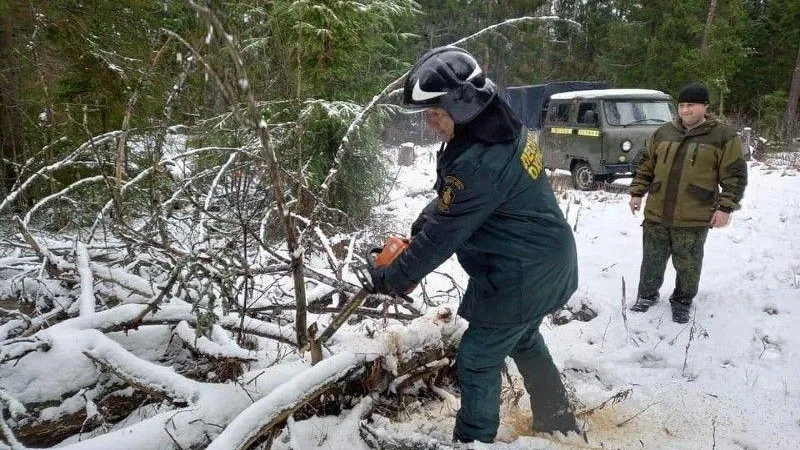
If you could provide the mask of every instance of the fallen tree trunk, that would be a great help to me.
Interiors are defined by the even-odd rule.
[[[348,378],[353,374],[362,370],[368,361],[367,357],[348,352],[336,355],[322,361],[293,378],[290,383],[285,383],[249,407],[236,417],[214,441],[208,446],[206,450],[223,450],[246,449],[257,440],[287,420],[297,409],[326,392],[338,383]]]

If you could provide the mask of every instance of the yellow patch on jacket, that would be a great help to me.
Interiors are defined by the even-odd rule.
[[[542,151],[536,143],[532,135],[529,135],[525,146],[521,154],[520,159],[523,167],[532,179],[537,180],[543,167],[543,155]]]
[[[463,190],[465,186],[463,182],[456,176],[449,175],[445,177],[444,186],[439,197],[438,206],[438,210],[442,212],[449,212],[450,207],[455,198],[455,192]]]

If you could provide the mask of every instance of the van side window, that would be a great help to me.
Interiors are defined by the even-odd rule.
[[[551,103],[549,107],[548,112],[547,121],[551,123],[566,123],[568,122],[570,107],[571,105],[568,103]]]
[[[582,102],[579,106],[577,119],[577,123],[592,126],[596,126],[598,122],[597,117],[597,108],[596,103],[592,102]]]

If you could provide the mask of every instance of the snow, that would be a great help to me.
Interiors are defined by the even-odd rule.
[[[86,246],[81,242],[77,242],[76,246],[77,260],[77,268],[80,278],[80,295],[79,299],[80,313],[80,317],[89,317],[95,313],[95,302],[93,280],[92,273],[89,264],[89,255]]]
[[[667,300],[640,314],[624,310],[634,300],[641,256],[641,215],[630,214],[627,195],[604,191],[580,192],[565,188],[565,174],[550,174],[563,210],[575,232],[580,266],[580,286],[567,305],[574,311],[585,305],[598,313],[588,323],[575,320],[559,326],[546,319],[541,330],[576,402],[587,437],[531,435],[528,396],[502,403],[498,443],[475,448],[512,450],[589,448],[752,449],[793,449],[800,436],[800,329],[795,324],[800,308],[800,179],[796,170],[750,162],[750,180],[741,211],[734,212],[729,228],[711,230],[706,244],[703,273],[690,324],[673,324]],[[252,436],[251,432],[330,380],[382,356],[385,369],[395,370],[417,349],[441,348],[465,330],[466,322],[444,312],[456,310],[467,279],[453,257],[425,279],[426,299],[437,306],[425,307],[421,286],[411,295],[425,315],[409,324],[367,317],[357,324],[346,323],[332,338],[321,362],[311,367],[307,355],[287,354],[285,345],[264,338],[255,352],[238,348],[225,328],[239,326],[240,316],[223,315],[209,338],[194,336],[191,305],[170,298],[147,318],[176,324],[144,326],[125,332],[100,333],[137,317],[147,306],[130,303],[63,321],[29,337],[47,342],[51,347],[0,366],[0,400],[14,416],[24,416],[24,404],[54,402],[48,418],[83,409],[93,415],[97,410],[94,386],[102,370],[84,354],[112,364],[129,378],[153,384],[152,389],[168,393],[169,399],[125,421],[68,439],[61,448],[92,450],[170,448],[175,442],[186,448],[211,442],[208,448],[230,448]],[[289,421],[273,444],[273,449],[368,449],[357,434],[360,421],[367,416],[381,433],[449,441],[459,402],[458,394],[445,386],[434,389],[439,400],[410,401],[400,417],[389,419],[372,410],[373,398],[358,399],[337,415]],[[388,201],[374,211],[387,219],[386,230],[406,231],[418,213],[432,198],[436,146],[416,147],[417,157],[411,167],[392,167],[400,174]],[[235,383],[206,383],[188,380],[158,362],[174,332],[206,354],[258,359]],[[90,293],[82,288],[90,278],[112,280],[150,298],[157,289],[144,278],[90,261],[85,247],[77,246],[82,287],[72,292],[83,312]],[[244,328],[294,343],[294,327],[246,318]],[[669,264],[661,296],[668,299],[676,273]],[[512,361],[508,360],[510,377],[518,390],[522,383]],[[64,288],[25,283],[26,292]],[[325,329],[331,315],[309,315]],[[308,290],[313,297],[330,290],[320,285]],[[0,259],[0,267],[19,262],[19,257]],[[513,390],[504,377],[504,393]],[[62,392],[77,393],[66,399],[60,397]],[[333,253],[326,238],[325,253]],[[449,363],[445,358],[431,365]]]

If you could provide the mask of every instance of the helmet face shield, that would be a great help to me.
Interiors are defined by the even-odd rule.
[[[418,110],[437,106],[446,110],[456,123],[461,124],[469,122],[486,107],[496,94],[496,88],[493,82],[486,78],[474,57],[460,48],[447,46],[434,49],[425,54],[412,69],[405,81],[403,96],[403,108]]]
[[[418,114],[423,112],[429,108],[431,107],[426,106],[410,106],[402,105],[398,111],[402,114]]]

